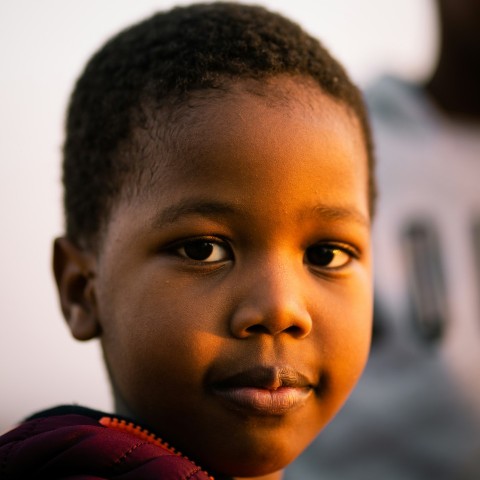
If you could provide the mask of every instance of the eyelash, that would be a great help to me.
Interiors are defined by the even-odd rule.
[[[234,258],[232,250],[228,242],[217,237],[198,237],[180,241],[169,247],[168,251],[182,258],[187,261],[193,262],[199,265],[208,265],[225,262]],[[307,262],[312,268],[317,269],[332,271],[340,270],[350,264],[353,259],[359,259],[359,252],[347,245],[335,243],[318,243],[310,246],[306,249],[304,256]],[[328,266],[337,259],[337,264],[340,256],[340,265]],[[223,249],[223,253],[216,251],[216,247]],[[212,255],[214,259],[208,260]],[[327,264],[321,266],[322,262]]]
[[[228,243],[224,240],[214,237],[198,237],[196,238],[191,238],[177,242],[168,248],[168,251],[188,261],[194,262],[200,265],[205,265],[224,262],[233,259],[233,253]],[[206,260],[213,254],[212,250],[216,247],[222,248],[224,251],[223,257],[212,260]],[[196,254],[200,257],[205,254],[208,254],[206,258],[191,258]],[[193,248],[197,247],[197,253],[192,249],[188,253],[186,249]],[[211,246],[210,252],[208,246]],[[217,252],[218,257],[219,252]]]
[[[359,254],[357,250],[347,245],[335,243],[318,243],[308,247],[305,252],[305,257],[312,268],[331,271],[338,271],[349,265],[353,259],[359,259]],[[335,256],[340,257],[344,256],[343,260],[340,264],[332,266],[324,265],[316,265],[314,261],[309,257],[309,253],[313,255],[313,248],[318,248],[322,250],[321,255],[331,255],[331,258],[328,264],[334,262]],[[320,263],[320,261],[316,260]]]

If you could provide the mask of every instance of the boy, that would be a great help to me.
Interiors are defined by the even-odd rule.
[[[68,112],[64,162],[66,235],[55,242],[54,269],[63,313],[75,339],[100,338],[115,398],[116,417],[78,407],[63,407],[36,414],[0,441],[1,478],[187,478],[191,479],[252,477],[273,480],[281,478],[282,470],[306,447],[343,404],[360,375],[369,351],[372,306],[370,226],[374,194],[370,134],[361,97],[343,70],[316,41],[286,19],[258,7],[223,3],[194,5],[159,14],[117,35],[92,58],[76,85]]]

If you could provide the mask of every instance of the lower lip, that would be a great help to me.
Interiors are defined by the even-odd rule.
[[[237,410],[246,410],[253,414],[262,415],[280,416],[290,412],[300,407],[305,403],[312,393],[312,388],[307,388],[281,387],[275,390],[271,390],[251,387],[233,387],[224,389],[217,389],[213,392],[219,396]]]

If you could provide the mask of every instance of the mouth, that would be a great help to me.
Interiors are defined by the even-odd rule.
[[[270,367],[260,366],[233,375],[214,384],[212,389],[213,393],[231,408],[244,411],[250,414],[266,416],[282,416],[304,405],[309,398],[314,392],[314,386],[305,375],[289,367],[280,367],[274,366]]]

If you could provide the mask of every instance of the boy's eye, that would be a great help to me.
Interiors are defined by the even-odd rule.
[[[188,259],[203,262],[218,262],[227,260],[231,258],[229,250],[226,245],[218,243],[218,242],[206,239],[193,239],[185,242],[174,250],[181,256]]]
[[[319,267],[333,269],[340,268],[348,264],[351,260],[353,255],[344,249],[333,245],[325,245],[317,244],[306,249],[306,259],[308,263],[314,266]]]

